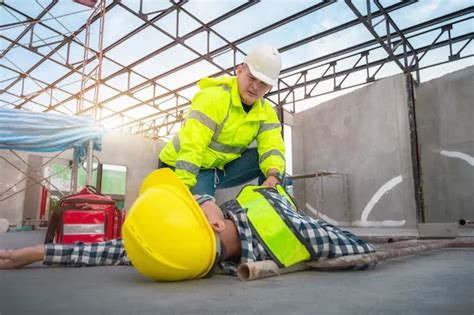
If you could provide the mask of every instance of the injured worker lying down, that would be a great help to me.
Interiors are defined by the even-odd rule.
[[[20,268],[32,263],[41,261],[46,265],[83,266],[132,265],[144,276],[160,281],[180,281],[212,276],[217,273],[236,275],[238,265],[271,260],[280,268],[287,268],[306,261],[320,261],[344,256],[373,253],[374,248],[351,233],[332,225],[321,219],[314,219],[298,211],[293,200],[282,187],[245,186],[235,199],[226,202],[219,207],[211,195],[193,195],[171,169],[163,168],[152,172],[145,179],[140,190],[140,195],[133,204],[122,228],[122,238],[103,242],[93,243],[58,244],[52,243],[12,250],[0,249],[0,269]],[[374,267],[372,263],[354,264],[343,268],[358,270]]]

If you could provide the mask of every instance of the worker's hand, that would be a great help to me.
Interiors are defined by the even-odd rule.
[[[32,247],[27,247],[16,250],[10,250],[0,249],[0,269],[17,269],[32,263],[43,260],[45,250],[43,245],[39,245]]]
[[[275,188],[276,186],[277,185],[281,183],[279,181],[275,176],[269,175],[263,183],[262,186],[271,187]]]

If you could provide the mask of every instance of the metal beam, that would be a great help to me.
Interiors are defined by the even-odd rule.
[[[317,79],[299,84],[294,84],[290,87],[282,87],[268,94],[268,97],[275,96],[279,94],[287,93],[293,90],[304,87],[306,85],[316,84],[317,82],[331,79],[333,80],[337,77],[342,76],[346,76],[351,73],[378,66],[382,66],[391,60],[388,58],[384,58],[370,63],[366,62],[366,64],[341,71],[339,71],[332,75],[324,75]],[[443,41],[438,43],[421,47],[416,50],[417,54],[428,49],[436,49],[450,44],[449,41]],[[376,43],[374,39],[365,43],[356,45],[352,47],[345,49],[344,52],[350,52],[358,50],[362,47],[371,46]],[[430,26],[434,24],[427,22],[402,30],[407,33],[423,30],[425,26]],[[464,14],[471,13],[471,10],[450,14],[438,19],[436,24]],[[354,56],[358,56],[364,54],[368,54],[373,50],[381,48],[379,46],[371,49],[347,56],[334,60],[337,65],[337,62]],[[330,60],[339,54],[330,54],[311,60],[316,64],[326,60]],[[429,31],[429,32],[440,31],[447,26],[442,25],[424,32],[411,36],[415,37]],[[473,35],[467,34],[453,39],[454,42],[458,42],[469,39]],[[290,76],[301,76],[310,69],[306,69],[298,73],[294,73],[283,77],[283,79]],[[146,121],[154,118],[160,114],[154,114],[142,118],[142,120]],[[189,103],[186,103],[179,106],[178,110],[184,110]],[[329,62],[318,65],[318,67],[324,67],[329,66],[330,62]],[[447,25],[453,25],[464,21],[467,19],[463,19]],[[296,65],[291,69],[301,68],[303,65]],[[127,123],[123,126],[126,128],[134,123]],[[368,80],[363,84],[373,81],[373,78]],[[289,72],[285,68],[282,73]],[[144,103],[152,101],[152,99],[144,101]],[[397,55],[397,58],[401,57],[403,55]],[[375,76],[376,73],[369,77]],[[319,95],[308,97],[311,98]],[[302,64],[306,66],[306,62]],[[162,95],[158,97],[164,97]],[[156,119],[160,119],[158,116]],[[191,84],[187,86],[192,86]]]
[[[407,71],[406,67],[394,56],[394,52],[391,46],[386,44],[384,40],[378,35],[371,23],[369,23],[369,19],[362,15],[355,5],[353,4],[351,0],[344,0],[347,5],[353,12],[361,22],[373,36],[377,40],[380,45],[387,53],[393,62],[395,62],[403,72]],[[390,44],[390,39],[388,36],[388,41]],[[390,33],[389,31],[386,33]]]

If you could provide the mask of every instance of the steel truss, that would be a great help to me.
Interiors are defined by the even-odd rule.
[[[236,63],[240,61],[250,43],[256,43],[259,36],[265,35],[296,22],[302,18],[340,4],[335,1],[321,1],[234,40],[229,40],[227,34],[217,31],[221,23],[240,17],[259,5],[259,1],[248,1],[230,9],[211,21],[201,21],[188,7],[188,1],[182,0],[171,1],[164,7],[162,2],[145,12],[146,1],[140,0],[136,6],[117,0],[101,1],[83,25],[66,33],[49,25],[51,19],[61,23],[62,16],[52,16],[51,12],[59,4],[59,0],[53,0],[34,17],[13,2],[3,1],[0,5],[3,14],[14,16],[16,21],[0,25],[0,38],[7,44],[0,54],[2,58],[1,99],[0,106],[12,108],[80,115],[92,115],[98,124],[110,127],[117,131],[139,134],[153,138],[167,138],[175,133],[185,117],[191,101],[187,94],[199,78],[206,75],[232,74]],[[441,64],[472,57],[473,31],[462,27],[466,23],[472,23],[474,7],[470,6],[403,29],[398,26],[393,17],[395,13],[411,10],[416,1],[404,1],[385,7],[377,0],[366,0],[363,13],[359,2],[346,0],[344,6],[353,15],[354,19],[278,48],[285,56],[306,45],[358,26],[363,26],[371,35],[372,39],[317,58],[309,58],[284,69],[276,87],[267,98],[282,110],[297,111],[299,103],[327,94],[373,82],[383,77],[382,71],[386,68],[395,65],[401,73],[413,73],[420,82],[421,71]],[[114,51],[123,46],[139,33],[150,29],[167,39],[165,43],[132,62],[125,62],[112,57]],[[104,30],[108,15],[121,11],[141,24],[103,48],[103,38],[107,36]],[[143,74],[138,68],[167,53],[174,49],[183,49],[195,56],[170,69],[159,72],[152,76]],[[168,78],[203,62],[215,69],[213,73],[198,74],[178,86],[171,87],[167,82]],[[17,48],[37,56],[38,60],[25,70],[10,62]],[[50,82],[38,77],[35,70],[50,64],[58,65],[64,73]],[[17,27],[25,28],[15,37],[11,38],[2,32]],[[447,54],[443,60],[432,60],[427,58],[435,50]],[[190,41],[198,36],[203,36],[204,51]],[[161,22],[174,20],[173,28],[164,28]],[[189,31],[182,31],[190,21],[198,27]],[[117,108],[116,103],[126,99],[128,105]],[[73,51],[81,51],[83,58],[74,58]],[[106,65],[115,70],[104,73],[101,68]],[[46,38],[40,36],[45,30],[52,35]],[[232,63],[220,61],[219,57],[227,57]],[[90,44],[91,37],[99,39],[97,44]],[[100,96],[102,90],[108,90],[108,96]],[[125,83],[119,86],[117,80]]]

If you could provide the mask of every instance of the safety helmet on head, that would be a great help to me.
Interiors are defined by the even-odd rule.
[[[155,280],[164,281],[175,281],[199,278],[206,276],[215,264],[220,246],[220,241],[214,232],[202,210],[190,192],[171,169],[163,168],[154,171],[146,177],[141,187],[139,196],[132,206],[122,229],[123,240],[125,249],[134,267],[142,274]]]
[[[250,51],[250,53],[244,58],[244,62],[249,68],[251,74],[260,80],[268,84],[274,86],[278,78],[281,68],[281,57],[277,49],[267,44],[261,44]]]

